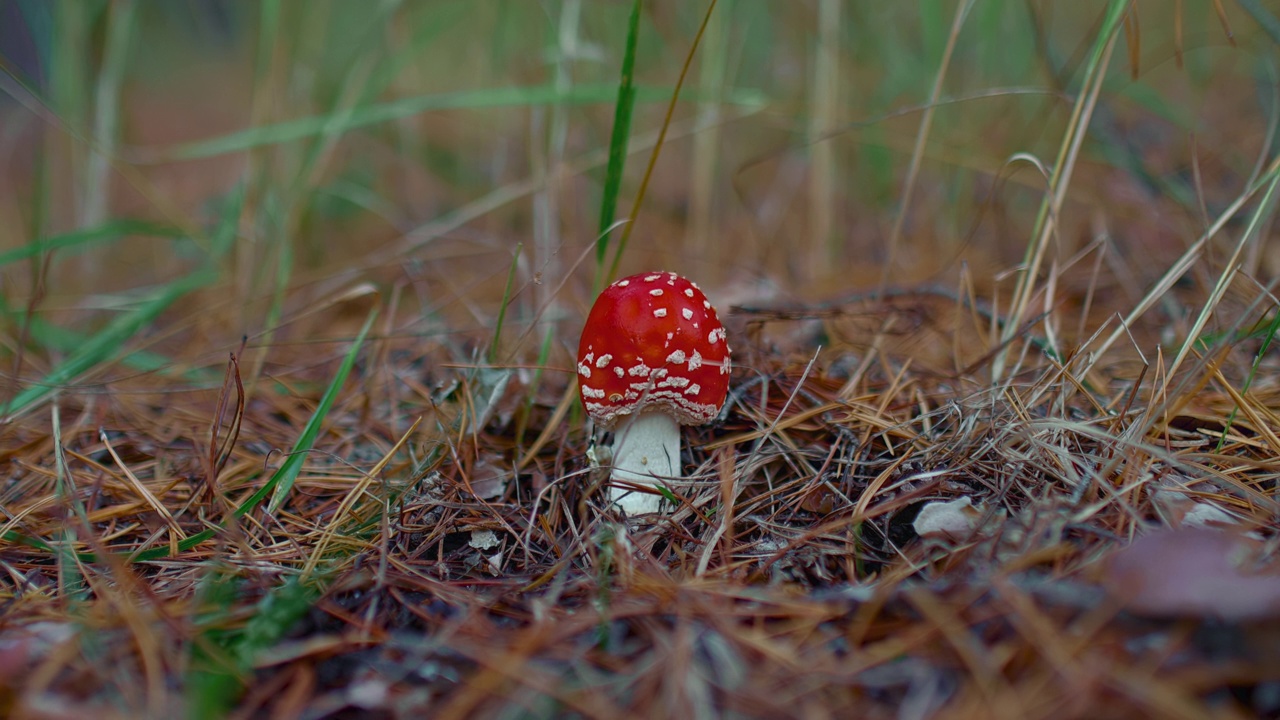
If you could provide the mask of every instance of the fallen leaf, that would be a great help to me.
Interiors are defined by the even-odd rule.
[[[1214,502],[1204,499],[1192,499],[1179,488],[1171,487],[1156,490],[1153,497],[1158,513],[1171,527],[1200,527],[1212,529],[1222,527],[1236,526],[1240,524],[1238,519]]]
[[[1274,564],[1260,570],[1257,564],[1259,544],[1242,535],[1203,528],[1184,527],[1180,529],[1156,531],[1143,536],[1113,555],[1106,566],[1104,584],[1109,593],[1121,601],[1128,611],[1141,615],[1168,617],[1215,617],[1230,621],[1253,620],[1280,615],[1280,577]]]
[[[963,496],[957,499],[949,501],[931,501],[922,508],[913,523],[913,528],[919,537],[941,537],[962,538],[971,534],[979,522],[983,514],[980,508],[975,507],[968,496]]]

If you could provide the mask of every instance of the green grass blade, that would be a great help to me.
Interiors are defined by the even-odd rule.
[[[267,511],[274,514],[287,496],[300,471],[307,454],[311,449],[324,421],[353,366],[366,337],[377,315],[376,309],[369,315],[316,409],[288,457],[267,483],[235,512],[237,516],[243,516],[269,492],[274,492]]]
[[[677,80],[668,99],[666,112],[640,183],[626,223],[623,227],[606,278],[606,282],[616,275],[623,255],[634,227],[651,179],[674,116],[675,109],[697,50],[706,31],[711,17],[717,5],[717,0],[711,0],[704,13],[701,23],[686,55]]]
[[[561,102],[569,104],[592,104],[612,101],[616,96],[616,87],[602,84],[575,85],[567,94],[551,85],[476,90],[412,97],[363,107],[353,111],[340,124],[330,115],[317,115],[258,127],[167,148],[136,150],[133,159],[139,162],[166,162],[200,159],[305,139],[327,133],[338,133],[433,111],[547,105]],[[728,91],[724,99],[727,104],[759,106],[765,103],[763,93],[748,89]],[[636,100],[646,103],[671,98],[672,88],[654,87],[636,87]]]
[[[36,257],[45,252],[114,241],[127,236],[142,236],[168,238],[179,238],[187,236],[185,232],[175,227],[146,221],[127,219],[118,219],[107,221],[90,228],[81,229],[41,239],[0,253],[0,266]]]
[[[376,309],[370,314],[343,361],[286,462],[272,474],[271,478],[233,511],[234,517],[242,517],[258,507],[269,494],[273,494],[269,512],[274,512],[286,496],[300,471],[306,452],[310,450],[318,434],[322,423],[351,370],[367,335],[377,315]],[[177,546],[180,552],[188,550],[215,537],[215,529],[206,529],[179,542]],[[137,562],[157,559],[169,556],[170,548],[165,546],[147,549],[133,554],[131,560]]]
[[[235,636],[234,632],[223,627],[230,617],[226,609],[235,606],[240,589],[236,576],[220,566],[215,565],[209,575],[201,580],[196,601],[198,615],[196,623],[198,634],[191,644],[189,651],[189,666],[185,676],[186,717],[203,720],[226,717],[230,700],[240,689],[239,671],[234,654],[228,648]]]
[[[188,717],[206,719],[224,718],[244,689],[244,679],[252,670],[255,659],[264,651],[276,645],[290,628],[308,612],[319,596],[318,590],[293,577],[266,593],[243,628],[233,632],[211,629],[204,632],[204,644],[223,647],[227,651],[222,657],[214,658],[198,644],[192,645],[193,669],[188,676],[189,684],[187,689]],[[205,602],[229,603],[235,590],[227,579],[220,578],[215,581],[217,588]]]
[[[172,358],[158,353],[142,350],[128,352],[119,361],[123,366],[143,372],[178,375],[197,385],[212,386],[220,381],[221,377],[205,368],[195,368],[179,371],[175,370],[175,363]],[[65,353],[71,353],[84,344],[83,334],[44,321],[35,316],[28,319],[28,331],[32,345]],[[8,307],[0,299],[0,315],[13,316],[19,312]]]
[[[1240,393],[1242,396],[1248,393],[1256,377],[1262,361],[1269,349],[1276,335],[1280,330],[1280,312],[1277,312],[1272,318],[1263,335],[1263,340],[1253,360],[1250,371],[1242,385]],[[1228,439],[1231,428],[1240,410],[1238,405],[1233,407],[1223,425],[1223,429],[1218,442],[1215,448],[1215,452],[1220,452]]]
[[[51,554],[57,554],[55,548],[39,538],[32,537],[15,531],[10,530],[0,534],[0,538],[7,542],[44,551]],[[78,556],[83,560],[92,561],[95,556],[91,554],[82,554]]]
[[[555,325],[551,324],[547,327],[528,387],[523,409],[523,413],[516,432],[516,448],[525,448],[524,440],[525,434],[528,428],[528,422],[537,398],[544,369],[547,367],[555,338]]]
[[[320,427],[351,370],[367,335],[377,315],[376,309],[369,316],[316,409],[289,457],[267,482],[234,510],[235,517],[242,517],[257,507],[268,495],[275,491],[269,511],[274,512],[296,479],[306,453],[312,446],[319,433]],[[52,552],[53,548],[43,540],[7,530],[1,537],[6,541]],[[212,529],[206,529],[179,542],[177,546],[181,553],[213,538],[217,532]],[[171,548],[164,546],[152,548],[131,554],[129,559],[134,562],[153,560],[169,556]],[[83,562],[94,562],[97,556],[93,553],[81,553],[77,555]]]
[[[67,463],[62,436],[59,404],[55,401],[51,406],[51,427],[54,445],[55,469],[55,490],[60,508],[65,508],[65,522],[57,548],[58,573],[60,592],[65,596],[80,602],[87,596],[86,586],[73,549],[77,541],[77,528],[90,526],[85,507],[76,489],[74,478]],[[69,522],[73,516],[77,522]]]
[[[699,104],[696,114],[699,131],[694,135],[689,177],[689,203],[688,220],[684,230],[687,252],[704,257],[715,245],[713,241],[719,231],[716,203],[720,194],[721,152],[725,139],[722,124],[722,110],[715,96],[717,89],[727,87],[731,81],[729,73],[731,28],[742,19],[735,14],[734,0],[720,0],[721,10],[712,19],[703,42],[702,57],[699,63],[698,92],[709,98]],[[716,280],[715,276],[702,276],[708,281]]]
[[[81,224],[97,224],[107,216],[112,184],[111,162],[120,134],[120,110],[122,89],[130,48],[130,40],[137,14],[134,0],[122,0],[112,3],[107,7],[106,28],[100,69],[94,85],[93,145],[88,155],[88,165],[82,178],[84,185],[84,203],[80,220]]]
[[[1260,26],[1275,44],[1280,45],[1280,20],[1258,0],[1236,0],[1236,4],[1253,18],[1256,23]]]
[[[1264,178],[1268,181],[1267,190],[1252,213],[1248,223],[1225,264],[1225,268],[1207,297],[1188,330],[1187,338],[1174,357],[1167,371],[1171,376],[1190,355],[1198,343],[1197,341],[1239,271],[1241,258],[1248,245],[1260,236],[1263,228],[1267,226],[1274,209],[1274,202],[1280,189],[1280,167],[1274,165]]]
[[[506,312],[511,297],[520,254],[524,243],[518,243],[512,259],[501,303],[495,325],[493,337],[487,355],[488,363],[492,365],[495,361]]]
[[[1055,161],[1049,183],[1049,191],[1042,199],[1030,240],[1025,248],[1022,268],[1018,274],[1007,322],[1000,337],[1002,348],[992,360],[992,378],[995,383],[1002,378],[1014,335],[1021,328],[1036,288],[1037,280],[1071,182],[1075,165],[1105,79],[1111,53],[1130,5],[1127,0],[1111,0],[1086,62],[1084,77]]]
[[[84,343],[40,382],[26,388],[15,395],[3,414],[7,416],[22,413],[86,372],[116,356],[127,341],[179,298],[215,279],[211,273],[199,272],[177,281],[156,292],[133,310],[120,316]]]
[[[210,239],[211,254],[216,258],[227,258],[233,248],[237,237],[239,221],[243,212],[247,189],[247,183],[243,181],[238,183],[228,196],[223,200],[219,214],[218,223],[211,234]]]
[[[618,196],[624,169],[631,123],[636,97],[634,82],[634,67],[642,0],[634,0],[630,16],[621,72],[621,77],[617,90],[614,118],[610,141],[608,162],[602,196],[596,249],[597,271],[597,291],[606,281],[603,275],[604,264],[608,253],[609,235],[615,219]]]
[[[248,666],[258,653],[275,645],[298,619],[310,608],[317,596],[316,590],[295,577],[270,591],[259,604],[258,610],[245,626],[241,640],[237,645],[237,652],[242,663]]]

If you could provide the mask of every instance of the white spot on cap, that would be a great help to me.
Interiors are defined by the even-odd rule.
[[[684,394],[689,395],[697,395],[701,391],[700,385],[695,383],[690,386],[684,390]]]
[[[654,274],[652,275],[648,275],[644,277],[644,282],[652,282],[659,279],[661,275]]]
[[[606,392],[602,389],[595,389],[585,385],[581,385],[581,391],[584,398],[604,399]]]
[[[594,352],[589,352],[583,357],[583,361],[588,364],[593,363],[594,359]]]
[[[615,286],[620,287],[625,287],[631,284],[629,280],[623,279],[625,280],[620,280],[614,283]]]
[[[590,378],[592,373],[591,368],[585,363],[578,363],[578,373],[582,376],[586,378]]]
[[[694,350],[688,361],[688,369],[691,371],[695,370],[703,364],[703,359],[699,351]]]
[[[666,317],[667,313],[667,308],[657,308],[653,310],[653,316],[657,318],[662,318]]]
[[[692,298],[694,297],[694,290],[691,288],[685,288],[684,293],[687,297]]]
[[[723,328],[716,328],[709,332],[707,337],[709,344],[715,344],[724,336],[725,332]]]
[[[705,300],[703,302],[704,309],[709,310],[713,309],[709,301]]]
[[[596,367],[602,369],[608,366],[612,359],[612,354],[602,354],[596,362]],[[590,358],[588,355],[588,362]]]
[[[652,370],[643,362],[640,362],[628,370],[628,374],[639,377],[648,377]]]
[[[693,312],[692,309],[685,307],[687,308],[682,308],[682,316],[687,320],[691,320],[693,316]]]
[[[653,289],[649,291],[649,295],[656,297],[663,295],[663,290],[659,288],[660,289]]]
[[[677,349],[670,354],[666,359],[666,363],[677,364],[683,364],[686,360],[686,355],[684,351]]]
[[[624,377],[625,373],[622,367],[616,365],[613,369],[616,376],[620,378]]]

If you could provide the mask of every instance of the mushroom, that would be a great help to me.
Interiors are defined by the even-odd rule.
[[[598,297],[589,314],[579,343],[577,370],[581,400],[590,417],[602,428],[614,431],[611,479],[635,485],[655,486],[658,480],[681,478],[680,425],[706,424],[720,412],[728,391],[731,352],[718,314],[697,285],[673,272],[650,272],[630,276],[612,283]],[[630,516],[659,512],[662,496],[613,485],[609,499]]]

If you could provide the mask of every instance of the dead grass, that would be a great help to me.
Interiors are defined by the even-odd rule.
[[[6,711],[27,716],[168,715],[190,708],[194,672],[220,670],[246,684],[236,716],[313,717],[363,713],[455,717],[508,715],[828,717],[853,712],[870,717],[1243,717],[1272,680],[1271,623],[1157,622],[1127,615],[1101,587],[1097,561],[1150,524],[1179,525],[1194,504],[1211,503],[1268,537],[1275,508],[1274,382],[1254,386],[1221,448],[1216,447],[1236,392],[1221,381],[1221,351],[1172,384],[1157,364],[1078,371],[1087,355],[1077,350],[1059,363],[1015,340],[1019,371],[994,389],[984,375],[995,352],[980,311],[936,291],[804,308],[740,308],[731,313],[740,327],[732,404],[718,425],[691,433],[691,480],[675,487],[682,506],[654,523],[628,526],[610,512],[585,457],[587,437],[560,412],[567,373],[548,374],[529,403],[518,372],[474,424],[486,387],[482,373],[449,366],[451,346],[420,358],[393,332],[367,348],[286,500],[276,512],[230,513],[264,482],[314,408],[315,391],[333,372],[312,347],[275,347],[272,357],[294,356],[266,376],[293,391],[252,393],[244,402],[238,435],[211,484],[208,447],[218,401],[228,406],[216,437],[225,438],[237,406],[234,382],[220,393],[156,395],[155,377],[116,381],[105,394],[62,393],[51,426],[49,408],[5,425],[6,529],[43,545],[9,542],[3,552]],[[919,539],[911,522],[925,502],[970,497],[979,511],[971,534]],[[280,638],[237,660],[235,652],[290,578],[303,578],[317,594],[281,617]],[[549,427],[550,438],[513,473],[535,432]],[[214,526],[215,537],[183,552],[176,543]],[[131,563],[132,553],[166,547],[169,557]]]

